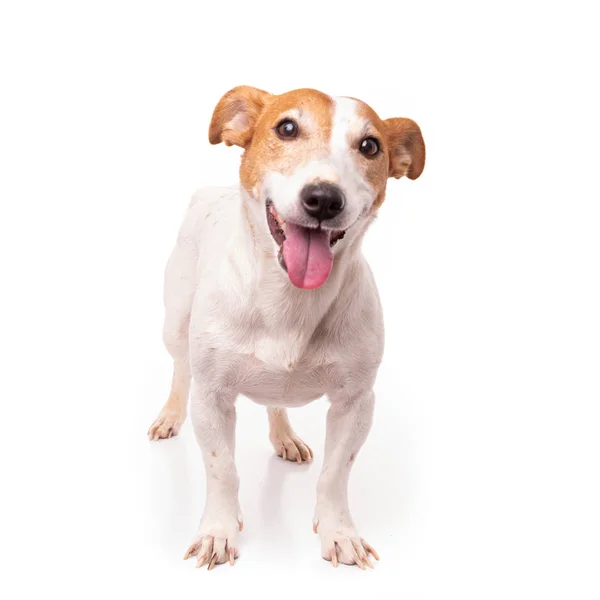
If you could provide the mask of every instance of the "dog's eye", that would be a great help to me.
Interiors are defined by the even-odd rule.
[[[298,133],[298,125],[294,121],[289,119],[285,119],[278,124],[276,128],[277,134],[282,138],[293,138],[297,137]]]
[[[359,148],[361,153],[369,157],[373,157],[377,155],[380,151],[380,147],[379,143],[377,139],[372,137],[367,137],[361,141]]]

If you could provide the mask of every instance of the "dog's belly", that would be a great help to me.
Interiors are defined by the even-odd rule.
[[[335,370],[331,365],[314,367],[300,365],[297,369],[290,370],[278,369],[255,359],[250,359],[241,377],[239,385],[239,392],[260,404],[285,407],[302,406],[323,396],[331,386],[332,375]]]

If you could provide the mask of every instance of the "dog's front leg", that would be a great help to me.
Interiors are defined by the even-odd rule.
[[[191,417],[197,439],[203,454],[206,476],[206,503],[196,538],[184,558],[198,556],[197,567],[207,564],[210,571],[215,565],[228,561],[233,565],[237,554],[237,533],[242,527],[238,498],[239,480],[235,465],[235,424],[236,420],[235,403],[236,395],[233,391],[220,388],[216,391],[208,389],[195,381],[192,390]]]
[[[320,535],[323,559],[331,560],[335,567],[340,562],[347,564],[356,564],[364,570],[366,565],[372,567],[368,553],[379,559],[375,551],[358,535],[352,519],[348,504],[348,480],[352,465],[369,432],[372,421],[374,402],[374,395],[371,389],[350,395],[339,392],[330,395],[331,404],[327,416],[327,427],[324,464],[317,486],[317,504],[313,523],[314,529]]]

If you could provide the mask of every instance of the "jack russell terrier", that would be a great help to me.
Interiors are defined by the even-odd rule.
[[[425,165],[425,146],[418,124],[407,118],[382,119],[365,103],[349,97],[333,97],[308,88],[277,95],[243,85],[226,93],[215,108],[209,128],[209,143],[242,146],[239,188],[210,188],[197,192],[192,199],[166,268],[164,295],[165,310],[164,342],[175,363],[170,396],[148,433],[151,441],[176,436],[185,418],[191,384],[191,420],[204,460],[207,486],[205,507],[195,539],[184,557],[197,556],[197,566],[234,562],[238,555],[238,532],[243,528],[238,496],[239,480],[235,464],[235,401],[239,393],[267,407],[271,444],[284,461],[311,462],[314,453],[291,428],[286,408],[302,406],[326,394],[330,400],[323,466],[318,482],[313,528],[320,536],[322,557],[333,562],[372,567],[368,554],[379,560],[376,551],[357,533],[348,504],[348,481],[351,468],[371,426],[374,403],[373,387],[384,348],[384,327],[377,287],[360,247],[364,234],[384,201],[387,177],[418,179]]]

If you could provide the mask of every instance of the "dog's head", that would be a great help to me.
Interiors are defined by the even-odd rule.
[[[313,89],[294,90],[279,96],[252,87],[240,86],[226,93],[215,108],[209,130],[209,140],[213,144],[237,145],[245,149],[240,170],[241,183],[249,195],[264,208],[264,224],[270,231],[280,265],[286,270],[292,283],[300,288],[315,289],[326,281],[332,268],[335,253],[363,230],[384,201],[387,177],[417,179],[424,168],[425,148],[420,129],[414,121],[404,118],[381,119],[368,105],[358,100],[344,97],[333,98]]]

